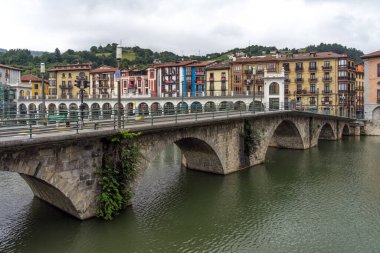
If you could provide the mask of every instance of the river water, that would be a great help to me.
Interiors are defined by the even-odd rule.
[[[111,222],[94,219],[82,222],[33,197],[28,187],[16,173],[0,172],[0,252],[105,252],[109,253],[116,252],[380,252],[380,137],[352,137],[336,142],[321,142],[317,148],[302,151],[269,149],[265,164],[226,176],[220,176],[183,169],[180,165],[180,151],[173,145],[162,152],[146,171],[139,186],[132,206]]]

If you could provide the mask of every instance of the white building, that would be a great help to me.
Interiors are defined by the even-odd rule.
[[[285,72],[283,67],[280,72],[268,72],[265,68],[264,73],[264,93],[263,102],[266,108],[266,110],[279,110],[277,109],[283,110],[285,106],[285,88],[284,90],[285,84]]]
[[[16,99],[18,99],[18,98],[22,92],[20,91],[25,90],[30,88],[26,85],[21,84],[21,69],[16,68],[11,66],[0,64],[0,82],[4,85],[9,85],[16,95]]]

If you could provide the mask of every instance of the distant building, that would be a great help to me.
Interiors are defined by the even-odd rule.
[[[186,92],[187,90],[186,85],[187,81],[184,77],[189,76],[186,66],[191,64],[196,61],[178,61],[176,62],[171,62],[159,64],[155,64],[154,67],[156,69],[157,91],[157,96],[164,97],[175,97],[186,96]]]
[[[123,69],[121,72],[122,96],[124,97],[141,96],[157,96],[156,80],[155,75],[156,77],[155,69],[150,67],[145,69],[130,69],[132,70]]]
[[[58,65],[53,69],[48,70],[49,76],[49,94],[48,96],[61,98],[64,99],[68,99],[79,98],[79,88],[74,86],[76,78],[82,72],[84,73],[87,80],[90,81],[90,74],[91,66],[90,62],[85,64],[76,64]],[[89,97],[90,91],[90,87],[84,90],[85,96]]]
[[[21,76],[21,81],[22,85],[25,85],[25,90],[22,90],[20,94],[19,98],[23,98],[27,99],[34,98],[41,98],[42,96],[42,78],[40,78],[31,74],[29,74]],[[44,88],[45,90],[45,95],[49,95],[49,82],[48,80],[44,80],[45,84]]]
[[[191,93],[191,96],[205,96],[207,92],[208,86],[207,88],[206,75],[206,67],[210,66],[216,63],[214,62],[216,61],[205,61],[201,62],[195,62],[186,66],[186,85],[183,85],[182,89],[185,95],[187,92],[187,94]]]
[[[228,62],[224,62],[206,67],[206,81],[208,88],[207,92],[207,96],[224,96],[228,95],[229,91],[229,81],[230,63]]]
[[[262,94],[264,90],[264,73],[266,69],[268,73],[280,73],[283,67],[285,72],[285,81],[284,90],[285,96],[284,103],[292,106],[292,108],[305,111],[318,112],[328,114],[351,116],[356,114],[355,109],[355,67],[353,59],[346,55],[329,52],[320,52],[316,53],[291,54],[283,55],[279,54],[273,55],[237,59],[231,62],[230,77],[230,90],[236,93],[245,93],[248,91],[252,93],[255,86],[255,94]],[[253,86],[251,70],[252,66],[256,68],[255,84]]]
[[[364,65],[362,64],[360,64],[356,66],[356,76],[355,85],[356,99],[355,98],[356,105],[356,116],[359,120],[360,119],[364,118]]]
[[[364,118],[368,120],[379,121],[380,119],[380,51],[376,51],[365,55],[361,57],[364,62]]]
[[[117,89],[117,83],[115,77],[115,73],[118,69],[113,67],[103,65],[99,67],[91,70],[90,73],[90,97],[93,98],[113,98],[117,97],[118,92]]]

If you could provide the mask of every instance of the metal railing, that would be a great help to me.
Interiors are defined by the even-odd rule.
[[[176,124],[181,122],[188,123],[204,120],[211,120],[235,117],[243,117],[248,115],[271,112],[282,111],[304,111],[322,114],[331,114],[318,109],[318,106],[310,106],[292,102],[286,103],[273,102],[268,104],[257,102],[251,104],[227,102],[228,103],[201,105],[188,106],[186,105],[173,107],[155,108],[126,109],[122,111],[121,124],[121,128],[125,129],[137,126],[145,126]],[[10,114],[6,119],[0,120],[0,140],[6,138],[33,138],[37,136],[63,134],[76,134],[87,131],[96,131],[100,129],[118,129],[117,110],[106,109],[108,110],[91,109],[82,111],[61,111],[43,114],[38,113],[20,114]]]

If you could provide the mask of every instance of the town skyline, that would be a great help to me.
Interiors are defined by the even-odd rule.
[[[380,19],[377,15],[376,6],[380,7],[378,2],[369,0],[360,2],[352,1],[296,0],[282,1],[276,0],[264,2],[243,0],[239,5],[226,1],[197,1],[190,3],[162,0],[152,1],[82,1],[78,3],[68,0],[59,3],[42,0],[26,1],[3,1],[3,8],[7,10],[3,16],[4,20],[13,20],[14,26],[4,28],[7,35],[3,39],[0,48],[10,49],[17,48],[26,48],[34,50],[51,52],[58,48],[63,51],[68,49],[83,50],[93,45],[104,45],[111,41],[121,41],[122,46],[137,46],[158,51],[170,51],[180,55],[203,55],[209,53],[225,51],[232,48],[242,48],[250,45],[266,45],[281,48],[297,48],[322,42],[327,43],[338,43],[368,52],[377,50],[377,45],[380,35],[375,28],[380,24]],[[17,19],[14,18],[14,13],[18,13]]]

